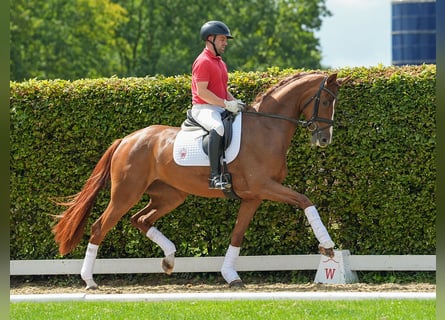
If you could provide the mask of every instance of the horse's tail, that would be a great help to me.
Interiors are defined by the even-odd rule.
[[[86,182],[82,190],[67,202],[57,204],[68,206],[67,210],[57,217],[59,220],[52,230],[55,235],[55,240],[59,245],[59,252],[64,255],[72,251],[78,244],[81,240],[89,215],[99,192],[104,186],[110,177],[111,160],[115,151],[123,139],[117,139],[106,151],[97,164],[92,173]]]

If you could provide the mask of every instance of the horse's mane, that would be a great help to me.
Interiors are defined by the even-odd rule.
[[[268,96],[280,88],[288,84],[305,76],[315,74],[321,74],[323,73],[318,71],[314,71],[312,72],[301,72],[290,76],[283,79],[273,86],[271,87],[266,91],[258,94],[254,100],[253,105],[259,104]]]

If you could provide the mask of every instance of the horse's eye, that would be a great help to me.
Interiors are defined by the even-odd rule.
[[[330,103],[329,100],[324,100],[322,103],[323,106],[328,107]]]

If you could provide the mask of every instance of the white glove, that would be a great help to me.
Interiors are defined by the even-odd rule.
[[[243,110],[244,110],[244,104],[239,100],[229,100],[231,101],[224,100],[225,108],[229,111],[235,114],[235,115],[239,112]]]
[[[246,109],[246,104],[241,100],[240,99],[236,99],[236,100],[240,106],[241,108],[240,112],[241,111],[244,111],[245,107]]]

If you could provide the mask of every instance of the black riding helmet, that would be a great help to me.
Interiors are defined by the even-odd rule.
[[[233,37],[230,32],[230,30],[227,26],[227,25],[220,21],[207,21],[201,28],[200,35],[202,40],[206,41],[208,36],[211,35],[225,35],[228,39],[233,39]]]
[[[213,35],[213,40],[211,41],[209,40],[212,44],[214,48],[216,53],[218,56],[220,55],[216,49],[214,42],[217,35],[223,35],[230,39],[234,39],[230,32],[230,30],[227,26],[227,25],[220,21],[208,21],[201,27],[200,34],[202,40],[207,41],[209,41],[207,39],[209,35]]]

